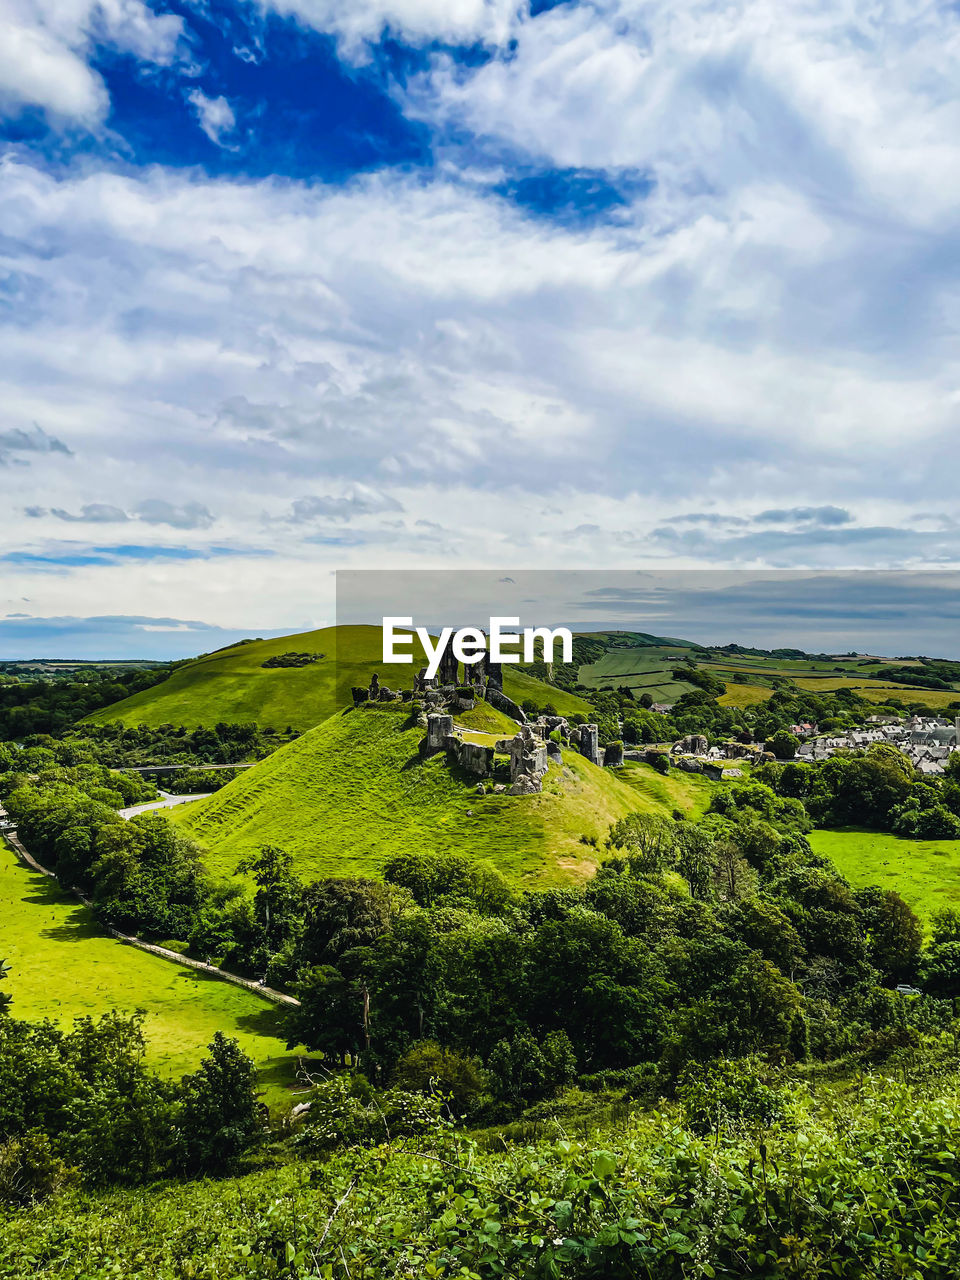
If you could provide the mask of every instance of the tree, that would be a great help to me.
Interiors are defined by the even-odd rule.
[[[393,1082],[398,1087],[411,1091],[428,1093],[436,1090],[452,1099],[455,1105],[462,1109],[468,1109],[482,1092],[484,1081],[477,1062],[453,1050],[443,1048],[434,1041],[424,1041],[414,1045],[400,1058],[394,1071]]]
[[[932,945],[923,963],[920,973],[920,981],[923,989],[931,995],[943,998],[952,998],[960,995],[960,940],[949,940]]]
[[[375,881],[364,879],[333,878],[309,884],[303,892],[303,928],[298,944],[296,957],[298,964],[337,963],[346,952],[358,947],[369,946],[389,928],[394,909],[394,903],[390,888]]]
[[[415,901],[422,907],[457,903],[470,906],[484,914],[500,914],[513,900],[512,890],[500,872],[487,863],[459,854],[405,853],[390,859],[383,868],[384,879],[409,891]]]
[[[266,845],[261,847],[257,857],[243,860],[237,867],[237,874],[251,874],[257,885],[255,900],[255,915],[263,933],[263,943],[267,956],[277,951],[294,935],[301,920],[303,887],[298,877],[293,874],[291,856],[276,846]]]
[[[676,842],[676,826],[668,820],[649,814],[633,813],[613,824],[608,837],[608,847],[625,850],[627,856],[637,869],[647,873],[659,871],[672,864]]]
[[[181,1121],[186,1165],[191,1171],[209,1173],[226,1171],[234,1167],[239,1157],[255,1143],[264,1131],[264,1109],[259,1100],[256,1069],[251,1059],[242,1052],[237,1042],[218,1031],[209,1046],[210,1056],[204,1059],[196,1073],[184,1077]]]
[[[516,1033],[512,1041],[502,1040],[495,1045],[488,1058],[487,1066],[494,1094],[502,1100],[518,1103],[531,1101],[547,1096],[574,1078],[576,1070],[576,1057],[569,1039],[564,1031],[555,1031],[548,1034],[540,1045],[528,1030]]]
[[[11,1001],[10,993],[0,992],[0,1015],[3,1015],[7,1010]],[[9,972],[9,967],[5,961],[0,961],[0,981],[8,976]]]
[[[296,990],[301,1006],[288,1009],[285,1022],[288,1047],[293,1048],[300,1044],[340,1060],[347,1054],[356,1057],[366,1046],[368,1035],[368,1000],[361,983],[347,978],[339,969],[331,965],[317,965],[303,973]]]
[[[800,743],[798,738],[786,730],[781,729],[768,738],[765,744],[766,750],[772,752],[778,760],[792,760],[795,756]]]
[[[860,909],[867,938],[867,955],[869,962],[877,968],[885,980],[894,982],[914,977],[923,944],[923,931],[920,922],[911,909],[896,892],[871,886],[858,891],[855,896]]]

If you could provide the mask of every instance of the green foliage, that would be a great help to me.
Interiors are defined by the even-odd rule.
[[[185,1168],[193,1172],[223,1172],[234,1167],[237,1161],[263,1135],[265,1115],[258,1098],[257,1076],[254,1064],[240,1049],[236,1041],[228,1038],[218,1031],[209,1047],[210,1055],[201,1064],[197,1072],[183,1078],[179,1118]]]
[[[476,1103],[484,1088],[483,1074],[476,1060],[428,1040],[414,1045],[398,1060],[393,1075],[394,1084],[407,1092],[433,1093],[438,1092],[447,1099],[461,1112],[466,1112]]]
[[[217,1031],[207,1060],[179,1086],[151,1075],[143,1065],[142,1017],[108,1013],[99,1019],[79,1018],[68,1032],[49,1022],[29,1023],[7,1017],[0,1022],[0,1194],[13,1202],[36,1198],[59,1190],[78,1174],[90,1185],[138,1182],[185,1167],[195,1170],[222,1170],[253,1144],[263,1127],[256,1098],[256,1069],[235,1043]]]
[[[800,743],[797,737],[784,729],[780,729],[770,736],[765,743],[766,750],[772,752],[778,760],[790,760],[794,758]]]
[[[495,1097],[512,1103],[531,1102],[554,1093],[573,1079],[577,1068],[576,1056],[567,1034],[561,1030],[548,1033],[540,1045],[528,1031],[518,1032],[511,1041],[501,1040],[492,1048],[487,1065]]]
[[[684,1120],[692,1132],[699,1135],[715,1135],[754,1131],[762,1134],[773,1125],[783,1123],[792,1114],[791,1100],[783,1087],[766,1083],[763,1078],[770,1071],[759,1058],[736,1060],[722,1058],[710,1064],[690,1064],[683,1071],[677,1084],[676,1094]]]
[[[440,854],[406,853],[394,857],[384,865],[383,876],[387,882],[408,890],[417,904],[426,907],[443,904],[450,906],[460,905],[473,908],[482,914],[500,915],[511,904],[513,893],[505,878],[493,867],[459,854]]]
[[[26,1210],[10,1217],[0,1246],[0,1276],[20,1279],[27,1258],[32,1272],[79,1280],[142,1275],[147,1257],[151,1280],[213,1280],[217,1277],[351,1280],[387,1275],[427,1277],[563,1276],[576,1280],[689,1280],[738,1280],[747,1274],[782,1280],[819,1276],[908,1276],[923,1280],[951,1280],[960,1268],[954,1152],[960,1139],[956,1078],[905,1083],[867,1075],[849,1092],[800,1089],[774,1099],[749,1091],[746,1118],[700,1135],[668,1104],[648,1114],[628,1114],[584,1133],[487,1143],[456,1135],[438,1117],[394,1127],[391,1111],[368,1088],[337,1084],[342,1102],[330,1107],[332,1140],[352,1108],[367,1106],[373,1114],[353,1149],[326,1157],[322,1163],[267,1169],[234,1181],[168,1185],[104,1196],[64,1196],[55,1213]],[[328,1150],[321,1137],[300,1150]],[[778,1102],[788,1114],[777,1120]]]
[[[23,1207],[49,1199],[59,1194],[79,1179],[79,1170],[67,1164],[56,1152],[49,1136],[40,1129],[30,1129],[19,1137],[0,1142],[0,1205]]]
[[[399,1087],[378,1091],[372,1088],[363,1076],[343,1072],[329,1078],[314,1089],[306,1122],[295,1138],[296,1150],[310,1154],[329,1152],[339,1147],[369,1147],[431,1134],[444,1135],[451,1125],[447,1103],[442,1093],[434,1090],[409,1090]]]
[[[76,676],[67,680],[48,679],[11,682],[0,679],[0,740],[21,739],[33,734],[60,734],[90,713],[109,706],[163,682],[174,668],[173,664],[144,667],[135,667],[124,671],[88,667],[80,680]]]

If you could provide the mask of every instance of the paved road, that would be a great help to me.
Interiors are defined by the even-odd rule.
[[[177,805],[202,798],[215,793],[199,793],[181,796],[167,793],[160,790],[160,794],[165,798],[159,801],[130,806],[117,811],[122,818],[129,819],[141,813],[173,807]]]

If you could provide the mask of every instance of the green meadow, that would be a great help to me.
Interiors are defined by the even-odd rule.
[[[128,1013],[143,1010],[148,1060],[159,1073],[174,1078],[196,1068],[217,1029],[235,1038],[257,1065],[267,1101],[278,1102],[293,1079],[297,1060],[287,1050],[279,1026],[280,1008],[244,989],[123,944],[102,932],[89,910],[59,888],[55,881],[23,866],[5,841],[0,840],[0,957],[11,967],[3,989],[12,996],[11,1014],[29,1020],[48,1018],[65,1025],[81,1015],[97,1017],[112,1009]]]
[[[936,911],[946,907],[960,908],[960,840],[919,840],[882,833],[847,829],[813,831],[808,838],[815,852],[827,855],[853,886],[858,888],[873,885],[895,890],[925,921]]]

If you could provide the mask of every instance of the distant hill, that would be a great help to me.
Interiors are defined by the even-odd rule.
[[[133,725],[214,725],[218,722],[251,722],[278,728],[308,729],[327,719],[336,710],[350,705],[352,685],[367,685],[374,670],[380,671],[382,682],[395,688],[410,687],[418,665],[387,667],[382,662],[382,632],[379,626],[334,627],[266,640],[246,641],[179,666],[166,681],[92,714],[84,723],[97,724],[121,722]],[[582,699],[505,666],[503,687],[508,696],[519,702],[530,697],[540,705],[551,702],[561,714],[590,710]],[[313,655],[324,655],[302,665],[263,665]]]
[[[697,813],[707,804],[711,784],[694,774],[663,777],[649,766],[631,764],[618,771],[592,765],[574,752],[564,752],[563,769],[552,764],[540,796],[477,795],[476,780],[451,769],[442,754],[421,762],[417,750],[422,733],[398,704],[342,711],[244,773],[210,798],[170,811],[174,821],[205,845],[212,870],[231,875],[242,857],[265,844],[276,844],[294,856],[298,874],[307,877],[377,873],[387,858],[402,851],[456,851],[487,859],[516,882],[544,886],[588,877],[597,866],[599,850],[579,837],[605,837],[611,823],[637,809],[670,815],[675,808]]]

